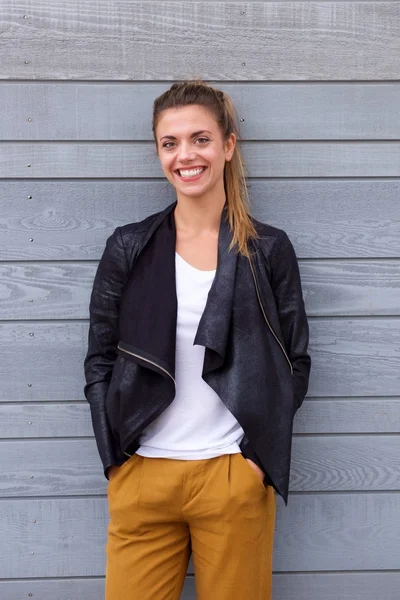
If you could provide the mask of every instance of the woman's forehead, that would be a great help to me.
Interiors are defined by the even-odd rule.
[[[212,133],[218,126],[214,117],[211,112],[204,107],[196,105],[188,105],[188,106],[166,109],[161,115],[157,125],[157,132],[160,137],[165,135],[190,134],[198,130],[208,130]]]

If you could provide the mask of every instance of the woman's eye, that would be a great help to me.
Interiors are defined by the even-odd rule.
[[[175,145],[175,142],[171,141],[166,141],[168,142],[163,143],[163,148],[170,149]],[[205,137],[200,137],[195,140],[196,143],[199,142],[202,144],[206,143],[210,141],[209,138]]]

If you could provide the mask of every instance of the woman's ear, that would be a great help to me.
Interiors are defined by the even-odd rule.
[[[235,149],[236,143],[236,135],[232,132],[228,138],[225,142],[225,160],[229,162],[232,158]]]

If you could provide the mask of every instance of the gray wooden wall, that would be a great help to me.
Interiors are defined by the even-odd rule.
[[[255,217],[287,230],[298,253],[310,323],[313,369],[308,397],[296,417],[289,507],[278,498],[274,562],[274,600],[393,600],[399,597],[400,579],[400,350],[400,8],[398,2],[132,2],[127,0],[3,1],[0,6],[0,355],[0,598],[9,600],[31,597],[43,600],[96,600],[102,597],[107,519],[106,486],[92,433],[88,407],[83,396],[83,359],[86,352],[89,296],[96,265],[107,237],[117,225],[141,219],[175,199],[169,185],[164,182],[151,140],[150,118],[152,100],[176,79],[199,76],[216,83],[230,94],[238,108]],[[187,575],[184,599],[195,598],[193,575]]]

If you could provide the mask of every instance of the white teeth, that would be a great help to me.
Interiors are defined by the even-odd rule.
[[[204,169],[204,167],[201,167],[203,168],[188,170],[179,170],[181,177],[193,177],[200,174]]]

